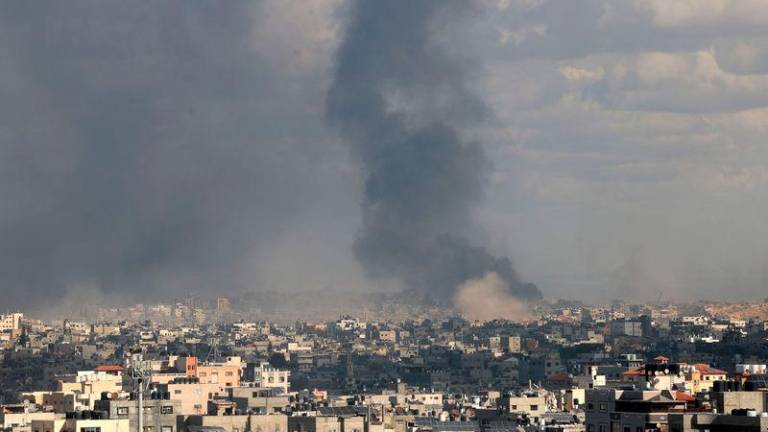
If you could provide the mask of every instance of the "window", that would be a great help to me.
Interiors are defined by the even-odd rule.
[[[210,374],[213,376],[218,376],[218,372],[216,371],[215,371]]]
[[[161,432],[173,432],[173,427],[171,426],[161,426]]]
[[[530,410],[533,411],[538,411],[538,405],[530,405]]]
[[[233,372],[231,371],[226,371],[225,374],[225,376],[233,376]]]
[[[514,403],[511,407],[512,410],[516,410],[517,409],[517,405],[514,405]]]
[[[174,394],[176,395],[180,395],[182,392],[183,391],[176,389],[178,390],[174,390]]]
[[[589,410],[593,410],[594,408],[594,404],[592,403],[588,403],[587,405],[587,409]]]
[[[173,414],[173,406],[162,406],[161,409],[161,414]]]
[[[80,430],[80,432],[101,432],[101,428],[99,427],[81,427]]]
[[[253,391],[255,392],[252,393],[252,397],[255,397],[253,398],[259,397],[258,392]]]
[[[594,425],[590,424],[588,424],[587,427],[587,432],[594,432]]]
[[[607,408],[605,403],[600,403],[599,406],[600,411],[606,411]]]
[[[631,432],[631,428],[628,426],[624,426],[623,429],[624,432]]]
[[[144,432],[152,432],[153,428],[152,426],[144,426],[143,429]]]
[[[205,372],[201,372],[199,373],[200,377],[206,377],[207,375],[207,373]]]
[[[118,407],[117,410],[117,414],[120,415],[128,415],[129,413],[129,408],[127,407]]]

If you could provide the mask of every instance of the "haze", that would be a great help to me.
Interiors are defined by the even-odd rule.
[[[48,305],[65,295],[84,294],[122,299],[164,299],[187,294],[279,291],[394,292],[440,281],[452,286],[492,273],[512,294],[535,298],[534,282],[544,297],[582,300],[749,299],[766,297],[768,147],[764,144],[768,115],[768,3],[755,0],[640,0],[420,2],[361,2],[343,0],[210,2],[204,1],[125,2],[8,0],[0,3],[0,292],[4,293],[3,308]],[[400,188],[383,200],[371,190],[371,182],[399,188],[391,165],[371,162],[372,139],[388,140],[371,128],[391,120],[393,111],[404,134],[439,136],[424,165],[403,165],[417,185],[427,185],[430,172],[452,181],[417,188],[424,196]],[[396,252],[432,252],[442,234],[451,234],[450,256],[425,262],[428,272]],[[379,97],[387,106],[361,121],[353,116]],[[394,226],[403,236],[384,252],[378,246]],[[374,84],[380,93],[362,96],[357,90]],[[456,269],[456,258],[472,255],[471,264]],[[360,96],[353,104],[334,102],[334,97]],[[462,168],[445,172],[432,169],[435,163]]]

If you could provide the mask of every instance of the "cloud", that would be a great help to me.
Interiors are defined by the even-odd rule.
[[[359,158],[327,128],[325,95],[337,61],[333,54],[345,36],[352,3],[346,0],[229,2],[215,7],[204,1],[104,3],[91,0],[43,3],[14,0],[0,3],[0,268],[2,292],[19,304],[36,304],[68,290],[137,297],[262,289],[296,289],[297,285],[379,286],[361,275],[349,249],[361,220],[359,197],[369,192]],[[462,208],[440,207],[434,232],[456,231],[485,249],[487,257],[509,256],[526,280],[541,281],[547,295],[600,299],[617,293],[615,272],[640,248],[651,279],[684,297],[721,296],[726,285],[731,293],[764,297],[767,234],[759,217],[768,211],[765,183],[768,149],[764,144],[768,118],[768,7],[760,0],[588,0],[577,2],[478,0],[459,19],[461,26],[430,27],[433,45],[418,54],[398,49],[379,55],[382,74],[394,63],[407,71],[445,49],[449,68],[413,68],[414,85],[381,84],[385,113],[400,113],[409,132],[439,120],[483,158],[463,158],[462,169],[483,160],[483,177],[468,187]],[[395,12],[412,19],[418,6],[405,1]],[[389,36],[408,49],[413,33],[397,32]],[[333,258],[313,259],[317,251],[332,251]],[[422,209],[429,202],[416,200],[410,208]]]
[[[768,24],[768,6],[765,2],[757,0],[635,0],[635,5],[639,11],[650,14],[654,25],[665,28],[675,28],[701,26],[727,25],[731,26],[740,25],[748,25],[763,26]]]
[[[0,148],[0,273],[6,307],[46,304],[79,285],[101,290],[109,298],[174,297],[190,292],[229,293],[260,288],[242,269],[252,256],[279,239],[295,224],[302,223],[318,206],[315,195],[334,203],[353,201],[334,192],[344,162],[324,129],[321,106],[324,83],[323,65],[333,48],[329,17],[310,18],[320,7],[318,2],[307,8],[283,4],[238,1],[214,5],[205,1],[106,3],[84,0],[63,3],[10,1],[0,4]],[[289,43],[278,40],[278,29],[291,35]]]

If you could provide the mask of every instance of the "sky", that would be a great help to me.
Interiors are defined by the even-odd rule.
[[[329,120],[328,95],[345,60],[340,49],[351,36],[358,1],[316,0],[117,2],[86,0],[59,2],[11,0],[0,3],[0,291],[19,307],[45,304],[72,293],[131,299],[160,298],[198,292],[337,290],[381,291],[402,289],[401,274],[373,278],[354,247],[365,237],[369,168],[339,126]],[[545,297],[597,301],[623,297],[632,300],[763,299],[766,295],[768,147],[763,142],[768,118],[768,3],[756,0],[479,0],[466,3],[461,14],[437,14],[428,21],[429,49],[441,50],[458,71],[460,92],[446,92],[448,105],[441,98],[398,99],[398,95],[433,94],[436,79],[394,89],[394,105],[415,120],[434,119],[455,129],[462,143],[480,148],[485,162],[472,198],[461,202],[462,236],[494,257],[509,257],[520,280],[535,283]],[[390,2],[400,13],[382,14],[383,29],[412,25],[408,2]],[[381,54],[375,44],[354,54],[366,60]],[[466,114],[465,104],[477,103],[483,115]],[[442,77],[432,63],[426,70]]]

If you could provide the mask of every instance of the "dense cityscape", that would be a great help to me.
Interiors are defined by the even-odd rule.
[[[768,0],[0,0],[0,432],[768,432],[768,64]]]
[[[39,320],[18,311],[0,316],[2,412],[0,426],[7,432],[95,431],[129,432],[140,426],[144,432],[308,432],[344,432],[649,431],[763,431],[768,423],[768,387],[768,304],[630,304],[586,305],[576,302],[539,302],[533,309],[535,318],[523,323],[505,320],[468,321],[449,308],[387,304],[334,319],[285,323],[247,319],[248,312],[226,297],[210,301],[147,304],[118,308],[91,307],[92,318]],[[406,308],[409,318],[400,320],[391,313]]]

